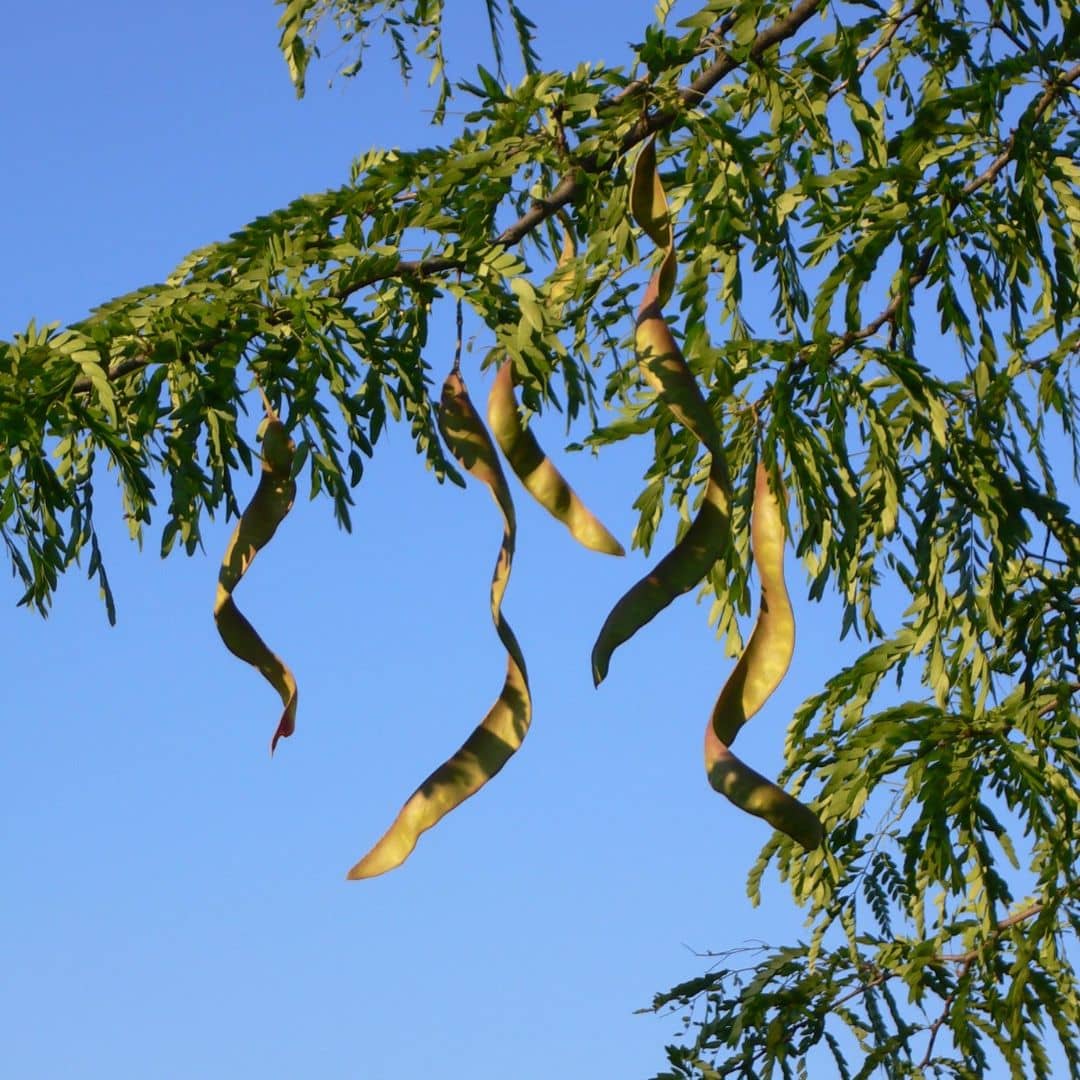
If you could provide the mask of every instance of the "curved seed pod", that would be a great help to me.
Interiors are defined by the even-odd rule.
[[[268,543],[293,504],[296,486],[290,474],[295,446],[280,420],[271,414],[264,423],[262,430],[262,472],[254,495],[241,516],[227,546],[220,570],[214,607],[214,616],[220,636],[228,649],[235,655],[258,669],[280,695],[284,709],[271,742],[271,754],[280,738],[293,734],[297,704],[297,685],[291,671],[277,655],[272,652],[235,604],[232,593],[257,553]]]
[[[570,291],[573,278],[573,269],[567,264],[576,256],[577,250],[576,243],[568,221],[564,214],[560,210],[559,217],[562,228],[562,246],[553,277],[549,295],[551,302],[561,310]]]
[[[503,537],[491,584],[491,610],[497,633],[508,655],[507,672],[498,700],[459,750],[416,789],[389,829],[370,852],[349,871],[348,879],[361,879],[379,875],[400,865],[412,852],[420,835],[477,791],[504,766],[522,742],[531,722],[531,701],[525,664],[518,642],[500,610],[510,573],[516,537],[515,515],[510,493],[494,446],[466,391],[465,384],[455,369],[444,383],[438,423],[449,448],[465,469],[488,486],[504,518]]]
[[[710,470],[702,505],[686,533],[649,574],[634,585],[616,604],[603,624],[592,652],[593,677],[597,686],[606,676],[613,651],[679,596],[698,585],[727,547],[730,531],[731,488],[721,440],[713,415],[661,312],[674,287],[675,257],[666,197],[656,171],[655,147],[649,139],[638,156],[631,185],[631,210],[639,224],[655,242],[668,245],[661,267],[652,276],[638,310],[635,331],[635,347],[642,373],[678,422],[690,430],[710,454]]]
[[[718,471],[722,473],[724,486],[730,489],[719,432],[714,417],[661,312],[658,276],[654,275],[650,281],[638,310],[635,328],[635,349],[641,371],[646,382],[655,390],[677,421],[690,430],[718,461]]]
[[[706,729],[704,751],[706,769],[710,785],[744,811],[761,817],[811,851],[820,844],[823,829],[814,812],[738,759],[728,748],[746,721],[755,714],[780,683],[789,666],[793,654],[795,634],[794,618],[784,579],[784,532],[779,503],[769,488],[767,470],[759,460],[756,472],[751,528],[752,553],[761,583],[760,609],[749,642],[720,693]]]
[[[655,136],[650,136],[641,146],[631,177],[630,194],[630,210],[635,221],[646,233],[658,248],[673,248],[673,236],[667,200],[656,166]]]
[[[745,649],[720,693],[712,714],[711,725],[718,739],[730,746],[744,723],[756,713],[778,686],[789,668],[794,649],[795,627],[792,609],[784,578],[784,532],[779,503],[769,487],[767,470],[760,461],[757,466],[751,524],[751,549],[760,582],[760,602],[757,620]]]
[[[653,280],[658,287],[659,307],[663,307],[670,298],[674,287],[676,268],[674,237],[667,198],[656,167],[655,137],[650,137],[642,146],[634,165],[630,188],[630,211],[635,221],[646,233],[657,247],[665,252],[661,265]]]
[[[488,401],[488,420],[494,437],[511,468],[525,487],[541,506],[567,527],[573,537],[586,547],[598,552],[620,556],[625,554],[623,547],[597,518],[591,513],[540,446],[532,432],[523,425],[515,397],[512,364],[507,360],[499,366]]]
[[[715,735],[711,723],[706,730],[705,753],[710,785],[742,810],[765,820],[776,829],[785,833],[809,851],[819,846],[823,835],[821,822],[813,811],[738,759]]]
[[[651,571],[628,590],[612,609],[602,627],[592,651],[593,682],[598,685],[606,677],[612,653],[675,599],[700,583],[717,560],[727,543],[729,523],[729,500],[726,489],[710,475],[703,502],[693,522],[673,549],[659,561]]]

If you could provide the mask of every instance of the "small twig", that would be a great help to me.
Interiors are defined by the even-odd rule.
[[[453,372],[456,374],[460,372],[461,360],[463,348],[463,301],[459,295],[456,302],[456,339],[453,366]],[[458,276],[460,278],[460,272]]]
[[[929,1027],[929,1037],[926,1050],[923,1058],[917,1067],[920,1070],[925,1069],[931,1060],[936,1039],[939,1031],[949,1018],[952,1006],[959,988],[960,981],[966,977],[974,960],[962,964],[961,970],[957,974],[957,989],[952,990],[944,999],[942,1011],[931,1023]]]
[[[903,297],[897,293],[880,314],[860,329],[844,333],[833,344],[830,350],[830,359],[835,359],[853,345],[874,335],[887,323],[893,325]],[[1010,161],[1015,150],[1018,126],[1009,135],[1002,150],[984,170],[965,185],[949,210],[950,215],[969,196],[993,181]],[[1040,119],[1055,99],[1080,77],[1080,64],[1076,64],[1051,83],[1033,105],[1031,114],[1034,121]],[[908,287],[913,290],[926,278],[936,246],[932,243],[926,246],[919,256],[915,270],[908,279]]]
[[[1035,902],[1027,907],[999,921],[996,925],[991,935],[984,944],[982,948],[973,949],[961,954],[938,954],[934,959],[939,962],[960,964],[962,968],[970,966],[979,956],[986,945],[991,943],[1005,931],[1034,917],[1039,914],[1046,908],[1042,902]]]

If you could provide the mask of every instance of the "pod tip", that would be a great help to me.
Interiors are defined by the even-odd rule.
[[[608,669],[608,663],[599,661],[594,655],[592,666],[592,672],[594,687],[598,687],[606,677]]]
[[[381,875],[400,866],[405,858],[386,857],[386,851],[380,851],[378,846],[366,855],[349,870],[346,876],[346,880],[354,881],[370,879]]]

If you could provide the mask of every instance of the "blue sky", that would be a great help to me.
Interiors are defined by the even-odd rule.
[[[295,671],[301,690],[297,734],[268,759],[276,696],[220,645],[210,616],[217,565],[232,525],[220,519],[208,529],[206,555],[159,560],[153,532],[142,555],[128,542],[114,493],[99,482],[97,499],[120,622],[110,630],[94,587],[72,572],[47,621],[16,607],[17,584],[4,585],[7,729],[0,761],[4,886],[0,896],[0,1037],[8,1075],[25,1080],[443,1076],[476,1080],[648,1076],[660,1068],[677,1020],[632,1015],[656,992],[705,968],[691,952],[796,936],[801,919],[775,880],[757,911],[745,900],[745,873],[769,831],[711,793],[700,765],[703,724],[731,664],[706,624],[707,608],[686,597],[618,652],[602,690],[591,687],[588,650],[611,604],[648,564],[638,552],[621,562],[580,550],[518,491],[519,549],[504,607],[530,663],[536,718],[525,747],[490,786],[424,838],[407,866],[379,880],[347,884],[344,873],[381,834],[416,783],[458,746],[496,697],[505,665],[486,604],[501,522],[484,489],[438,488],[400,429],[383,442],[356,495],[353,536],[337,533],[328,506],[302,499],[236,593],[239,604]],[[166,275],[185,253],[302,194],[344,183],[352,157],[372,146],[419,146],[444,137],[428,127],[423,79],[406,91],[376,57],[360,79],[327,87],[328,65],[312,70],[307,99],[297,103],[276,48],[275,11],[268,2],[163,5],[119,1],[25,5],[2,50],[8,88],[0,129],[6,151],[0,237],[8,261],[0,299],[0,335],[11,336],[30,319],[72,321],[100,301]],[[830,610],[806,610],[804,576],[788,558],[801,629],[794,666],[779,693],[740,739],[746,760],[765,773],[777,771],[786,718],[839,662]],[[547,67],[596,58],[619,64],[651,14],[652,3],[545,3],[539,45]],[[614,447],[598,462],[582,454],[562,461],[576,488],[628,542],[645,450]],[[448,42],[453,74],[490,60],[479,0]],[[451,362],[453,342],[436,337],[429,358]],[[555,447],[558,423],[541,425]],[[486,384],[472,367],[475,398]]]

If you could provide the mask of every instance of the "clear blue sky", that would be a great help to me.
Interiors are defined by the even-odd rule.
[[[652,1076],[677,1021],[632,1015],[656,992],[705,968],[690,952],[764,939],[777,944],[798,934],[799,916],[774,880],[759,911],[745,901],[745,873],[769,831],[710,792],[700,763],[704,721],[731,665],[705,623],[707,608],[686,597],[618,653],[602,690],[591,687],[588,650],[609,606],[648,565],[638,552],[621,562],[584,552],[521,496],[519,553],[504,607],[529,659],[536,721],[523,750],[487,789],[426,836],[407,866],[379,880],[347,884],[344,872],[376,840],[420,778],[458,746],[497,694],[505,661],[490,624],[486,596],[501,525],[483,489],[437,488],[400,429],[382,444],[357,494],[354,535],[338,534],[326,505],[302,500],[236,594],[242,608],[296,672],[301,691],[297,733],[269,760],[266,747],[278,713],[274,693],[222,648],[210,616],[218,561],[232,524],[212,524],[205,557],[158,559],[154,533],[141,556],[129,542],[107,477],[98,484],[99,511],[120,619],[110,630],[94,588],[73,571],[47,621],[16,607],[16,583],[3,585],[6,729],[0,763],[3,886],[0,890],[0,1051],[6,1075],[24,1080],[441,1076],[474,1080]],[[95,303],[166,275],[187,252],[300,195],[344,183],[352,157],[373,145],[419,146],[445,137],[428,127],[423,79],[407,91],[375,56],[363,77],[327,88],[328,65],[312,71],[307,99],[297,103],[276,48],[275,10],[268,1],[177,4],[59,2],[25,5],[4,41],[0,242],[5,253],[0,334],[10,336],[29,321],[76,320]],[[806,615],[804,578],[789,559],[802,627],[794,666],[777,697],[740,739],[749,763],[776,772],[787,717],[836,665],[835,621],[820,607]],[[547,2],[539,45],[549,67],[597,58],[620,64],[652,12],[652,2]],[[641,450],[613,448],[600,464],[580,454],[564,462],[576,486],[627,541],[644,461]],[[456,75],[489,58],[481,2],[460,3],[449,52]],[[430,362],[450,364],[452,342],[435,338]]]

